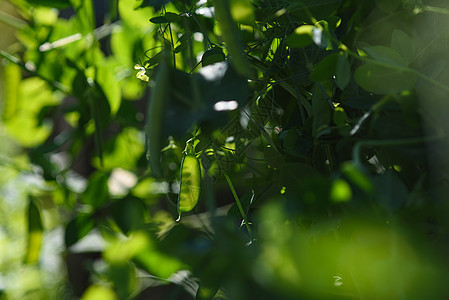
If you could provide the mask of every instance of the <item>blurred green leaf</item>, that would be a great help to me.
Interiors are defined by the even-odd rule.
[[[73,245],[88,234],[94,227],[94,221],[91,215],[81,213],[76,216],[66,225],[65,232],[65,236],[64,238],[66,247],[69,247]]]
[[[35,263],[38,262],[42,242],[43,234],[43,227],[40,213],[38,208],[33,197],[29,196],[28,213],[28,223],[27,242],[27,246],[26,253],[23,261],[27,264]]]
[[[133,197],[127,197],[117,201],[112,204],[112,215],[115,221],[120,228],[125,234],[129,234],[137,229],[143,225],[145,220],[146,212],[147,209],[145,204],[141,201],[143,200]]]
[[[82,195],[82,203],[90,205],[94,208],[99,208],[107,202],[109,195],[107,181],[108,183],[108,175],[104,173],[100,172],[94,172],[89,178],[88,184],[86,189]]]
[[[253,6],[250,0],[230,0],[231,14],[233,19],[238,23],[239,23],[247,25],[253,25],[255,20],[254,17]]]
[[[57,8],[59,9],[63,9],[68,7],[71,6],[71,1],[69,0],[27,0],[25,1],[33,5],[45,6]]]

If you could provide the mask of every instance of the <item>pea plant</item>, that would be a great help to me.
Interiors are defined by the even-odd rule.
[[[1,212],[7,252],[19,241],[20,250],[11,255],[9,262],[1,260],[0,299],[57,297],[71,299],[447,299],[448,224],[449,162],[447,152],[449,74],[448,70],[449,8],[445,1],[405,0],[317,0],[313,1],[273,0],[116,0],[107,2],[83,0],[13,0],[17,15],[0,12],[0,20],[16,33],[16,43],[0,48],[2,60],[2,132],[10,147],[0,148],[1,205],[14,213]],[[18,280],[19,268],[36,273],[34,279]],[[21,225],[7,226],[16,214]],[[52,270],[47,263],[52,256],[57,262]],[[11,185],[22,191],[10,193]]]

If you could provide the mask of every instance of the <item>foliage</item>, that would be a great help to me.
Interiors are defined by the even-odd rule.
[[[345,0],[294,1],[290,0],[139,1],[115,0],[102,7],[94,0],[13,0],[22,19],[0,13],[0,20],[15,28],[18,42],[0,49],[3,62],[1,173],[1,244],[0,277],[1,299],[79,298],[94,299],[448,299],[445,283],[449,275],[448,205],[445,196],[449,193],[447,149],[449,75],[448,70],[449,8],[444,1],[387,0],[367,1]],[[33,274],[20,279],[19,268]],[[57,259],[56,267],[48,267],[48,258]]]

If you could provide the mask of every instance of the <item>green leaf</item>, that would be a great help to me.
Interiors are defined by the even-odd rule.
[[[112,215],[114,220],[123,232],[123,233],[128,234],[137,229],[144,224],[145,217],[147,208],[145,204],[140,199],[132,197],[128,197],[120,200],[113,203],[112,208]]]
[[[149,20],[151,23],[158,24],[168,23],[169,22],[167,18],[164,16],[156,16],[158,17],[154,17]]]
[[[364,47],[363,50],[370,56],[375,60],[381,62],[392,65],[403,67],[407,66],[407,61],[397,52],[391,48],[383,46],[373,46],[371,47]]]
[[[287,7],[287,11],[297,18],[303,21],[309,21],[312,17],[318,20],[324,19],[329,16],[340,6],[341,0],[315,0],[311,1],[289,1],[291,4]]]
[[[313,120],[313,130],[314,134],[317,134],[319,130],[324,127],[328,126],[331,120],[331,109],[327,97],[319,86],[319,83],[315,83],[313,90],[312,102]]]
[[[346,124],[347,123],[348,117],[346,113],[343,108],[339,107],[336,107],[333,112],[333,122],[337,125],[341,126]]]
[[[341,169],[342,173],[356,186],[362,190],[367,193],[372,193],[374,190],[374,186],[368,176],[357,168],[357,166],[352,163],[348,162],[343,164],[342,163]]]
[[[31,3],[29,4],[35,5],[51,7],[61,9],[67,8],[67,7],[71,6],[71,1],[69,0],[26,0],[26,2]]]
[[[103,165],[101,165],[98,157],[94,157],[92,161],[93,165],[99,169],[110,171],[115,168],[121,168],[131,170],[136,167],[138,161],[145,151],[144,141],[140,137],[140,133],[136,128],[130,127],[125,127],[120,133],[106,141],[104,144],[103,155]]]
[[[120,107],[121,101],[121,90],[119,84],[115,78],[113,70],[113,66],[109,65],[102,64],[97,67],[97,76],[96,81],[101,88],[106,98],[110,108],[110,114],[115,115]],[[107,113],[105,111],[101,113]]]
[[[95,172],[90,176],[87,188],[82,195],[82,203],[90,205],[94,208],[99,208],[107,202],[109,195],[107,181],[108,183],[108,178],[107,174],[99,172]]]
[[[7,109],[14,110],[14,113],[9,119],[5,121],[6,128],[9,135],[15,140],[25,147],[33,147],[45,141],[51,133],[51,123],[39,124],[38,116],[41,110],[46,106],[57,104],[49,87],[42,79],[35,77],[31,77],[21,81],[19,85],[18,96],[15,105],[11,102],[7,104],[15,106]],[[14,101],[11,99],[8,101]]]
[[[416,76],[413,73],[402,70],[381,66],[372,63],[368,63],[359,67],[354,73],[354,77],[357,83],[364,89],[377,94],[397,93],[414,88]]]
[[[330,192],[330,197],[331,201],[336,202],[334,203],[346,202],[350,201],[352,197],[352,192],[351,188],[347,182],[342,179],[338,179],[332,182],[332,186]]]
[[[161,9],[161,7],[170,2],[172,0],[135,0],[134,9],[138,9],[143,8],[150,6],[154,8],[155,11],[157,11]]]
[[[181,20],[180,14],[179,16],[178,14],[171,12],[166,12],[165,15],[166,19],[167,17],[168,22],[180,22]]]
[[[293,47],[295,47],[300,48],[305,47],[313,43],[313,32],[314,30],[318,30],[318,28],[312,25],[304,25],[297,27],[293,33],[288,36],[286,41],[288,46]]]
[[[33,198],[29,196],[28,217],[27,247],[26,252],[24,259],[24,263],[36,263],[38,260],[42,242],[43,228],[42,222],[39,210],[35,203]]]
[[[201,172],[200,163],[198,159],[193,155],[184,155],[181,165],[180,186],[180,190],[178,200],[178,213],[188,212],[192,210],[196,205],[199,199],[201,190]]]
[[[406,203],[408,195],[408,189],[396,173],[392,170],[387,170],[384,174],[373,177],[373,182],[379,195],[378,201],[386,210],[391,212],[396,211],[400,208]]]
[[[220,48],[216,47],[206,51],[203,55],[201,60],[202,64],[203,67],[219,62],[224,61],[225,59],[225,54],[224,54],[222,49]]]
[[[348,85],[351,79],[351,72],[349,63],[347,57],[344,53],[340,53],[338,56],[336,64],[335,77],[335,81],[339,88],[342,90]]]
[[[9,63],[3,67],[3,77],[4,82],[3,86],[4,90],[3,100],[2,115],[3,120],[7,120],[13,116],[16,112],[18,108],[19,102],[19,92],[20,82],[22,78],[21,67],[13,63]]]
[[[73,245],[89,233],[94,227],[94,221],[91,215],[83,214],[79,214],[67,224],[65,231],[65,244],[67,248]]]
[[[338,53],[334,53],[329,55],[328,55],[319,62],[315,67],[312,72],[311,72],[309,77],[311,81],[319,81],[328,80],[332,78],[332,76],[334,76],[336,72],[336,68],[339,57]]]
[[[217,283],[213,282],[209,283],[210,282],[205,283],[204,281],[201,281],[199,288],[196,294],[195,300],[208,300],[212,299],[216,295],[220,285]],[[213,280],[208,280],[211,281]]]
[[[255,20],[254,13],[254,9],[252,4],[250,0],[230,0],[231,12],[232,18],[238,23],[249,25],[253,25]]]
[[[391,43],[391,48],[397,52],[405,59],[407,63],[410,63],[413,59],[415,55],[415,49],[413,41],[409,35],[402,31],[397,29],[395,29],[392,34]]]

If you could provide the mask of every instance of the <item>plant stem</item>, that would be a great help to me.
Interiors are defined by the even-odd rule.
[[[252,232],[248,222],[247,218],[240,201],[238,196],[230,179],[228,175],[225,173],[224,175],[229,186],[233,195],[239,210],[243,219],[249,235],[249,236],[252,241]]]
[[[5,51],[0,49],[0,57],[2,57],[11,62],[21,67],[31,74],[31,75],[36,76],[42,79],[48,83],[54,88],[63,92],[66,94],[70,94],[70,89],[61,83],[57,81],[54,81],[43,76],[37,72],[27,67],[26,64],[21,61],[17,58],[11,54]]]

